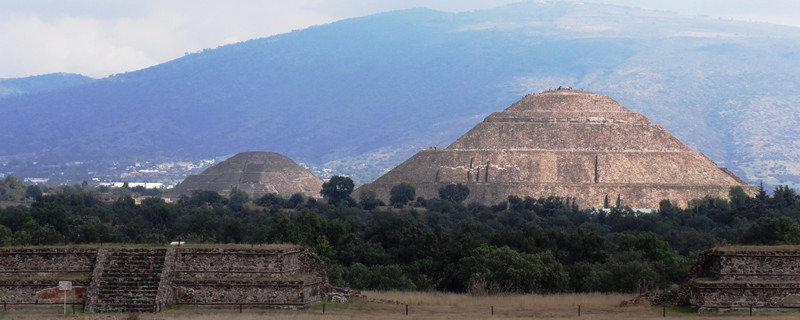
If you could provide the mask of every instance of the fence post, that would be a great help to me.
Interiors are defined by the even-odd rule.
[[[75,303],[72,303],[72,313],[74,316],[75,312]]]
[[[665,317],[666,315],[666,305],[662,305],[662,317]]]
[[[750,314],[751,318],[752,317],[753,311],[753,306],[751,305],[749,310]]]
[[[3,301],[3,307],[4,311],[7,311],[6,306],[6,301]]]
[[[494,313],[493,310],[493,306],[491,306],[491,315],[495,314]]]
[[[322,308],[322,313],[325,314],[325,304],[323,301]]]
[[[242,313],[242,305],[240,302],[239,307],[239,312]]]
[[[578,308],[578,317],[582,316],[581,315],[581,306],[579,303]]]
[[[408,315],[408,304],[406,304],[405,309],[405,314]]]

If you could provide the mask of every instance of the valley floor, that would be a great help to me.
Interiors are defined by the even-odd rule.
[[[640,306],[619,307],[621,302],[631,299],[635,295],[608,294],[518,295],[509,295],[485,297],[475,297],[462,294],[452,294],[421,292],[364,292],[364,297],[345,304],[325,303],[325,314],[321,304],[305,311],[244,309],[241,314],[236,306],[229,309],[212,309],[182,306],[156,314],[70,314],[67,318],[80,319],[124,320],[135,319],[186,319],[209,320],[213,319],[242,320],[267,319],[376,319],[509,319],[532,318],[541,319],[653,319],[663,318],[698,319],[720,318],[729,319],[750,318],[749,311],[721,314],[697,314],[686,308],[669,307],[665,310],[660,307]],[[0,311],[0,319],[64,319],[60,307]],[[755,311],[754,315],[776,320],[798,318],[798,311]]]

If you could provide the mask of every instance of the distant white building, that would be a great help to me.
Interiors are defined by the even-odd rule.
[[[23,178],[23,182],[27,183],[36,184],[46,184],[49,180],[49,178]]]
[[[173,186],[167,186],[162,183],[144,182],[129,182],[127,183],[130,188],[137,187],[141,186],[147,189],[168,189]],[[107,182],[105,183],[100,183],[101,186],[119,187],[123,187],[125,184],[125,182]]]

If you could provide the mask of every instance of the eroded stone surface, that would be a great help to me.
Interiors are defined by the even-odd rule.
[[[181,304],[215,306],[232,306],[241,304],[247,307],[272,308],[305,308],[320,301],[330,293],[342,293],[328,284],[323,263],[309,250],[297,246],[281,249],[231,249],[159,248],[137,249],[107,248],[84,249],[72,248],[48,249],[0,248],[0,299],[10,304],[63,303],[63,292],[57,289],[59,280],[73,280],[75,289],[67,295],[67,303],[85,303],[87,312],[156,312],[171,304]]]
[[[267,152],[242,152],[207,169],[201,174],[188,176],[171,194],[179,195],[181,194],[190,195],[193,190],[205,190],[214,191],[227,196],[231,191],[236,190],[244,191],[252,197],[256,197],[269,193],[275,193],[287,198],[295,193],[302,193],[309,197],[319,198],[323,181],[287,157],[277,153]]]
[[[710,250],[701,254],[693,269],[694,277],[689,283],[691,289],[690,302],[702,311],[757,308],[781,308],[800,307],[800,247],[730,247]]]
[[[360,187],[354,196],[366,190],[374,191],[379,199],[387,201],[392,187],[403,182],[413,184],[418,195],[427,198],[438,197],[438,189],[453,183],[467,184],[471,191],[467,201],[495,205],[510,195],[538,197],[557,196],[576,199],[581,207],[603,207],[607,196],[614,204],[618,196],[623,204],[634,208],[657,208],[660,200],[669,199],[676,205],[686,207],[689,200],[709,195],[726,199],[731,186],[741,186],[751,196],[756,190],[728,171],[719,167],[702,154],[692,150],[660,126],[653,124],[643,115],[631,112],[609,97],[578,90],[555,90],[527,96],[503,111],[492,114],[448,147],[423,150],[372,183]]]

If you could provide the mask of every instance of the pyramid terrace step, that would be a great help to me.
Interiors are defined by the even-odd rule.
[[[153,312],[155,307],[153,306],[139,306],[133,305],[135,306],[118,306],[100,307],[98,308],[100,312],[126,313],[133,312],[139,313],[148,312]]]
[[[128,288],[141,288],[145,289],[150,288],[158,288],[158,282],[141,282],[135,281],[137,282],[101,282],[102,285],[107,287]]]
[[[128,285],[118,286],[110,285],[100,289],[100,292],[109,291],[125,291],[138,292],[157,291],[158,287],[157,285],[149,285],[145,286],[133,285]]]
[[[121,299],[106,300],[100,304],[108,306],[123,305],[137,305],[141,306],[154,305],[154,299],[143,299],[123,298],[119,298]]]
[[[139,287],[144,286],[153,286],[153,285],[157,286],[159,282],[158,279],[146,279],[148,280],[142,279],[104,279],[106,280],[99,282],[104,285],[117,286],[135,286]]]
[[[108,280],[106,281],[101,281],[104,282],[157,282],[161,279],[157,277],[139,277],[135,276],[131,277],[127,276],[121,277],[107,276],[103,276],[103,280]]]
[[[113,269],[109,270],[107,269],[103,271],[103,276],[126,276],[130,275],[143,276],[155,276],[160,275],[160,270],[144,270],[138,269],[140,270],[132,269],[128,270],[118,269]]]
[[[161,279],[160,277],[150,276],[118,276],[110,275],[112,276],[103,275],[103,278],[106,279],[118,281],[132,282],[141,281],[157,281]]]
[[[140,283],[102,283],[103,287],[108,288],[120,289],[133,290],[143,290],[158,289],[158,283],[144,283],[146,284]]]
[[[130,295],[126,296],[120,295],[116,295],[111,297],[107,297],[101,300],[97,300],[101,303],[107,303],[124,304],[153,304],[154,302],[153,297],[149,297]]]
[[[157,288],[146,288],[148,289],[140,288],[123,288],[118,287],[114,288],[105,288],[100,290],[99,292],[102,293],[125,293],[142,294],[153,293],[157,292]]]
[[[155,300],[146,300],[124,299],[115,299],[113,300],[108,300],[98,301],[98,305],[107,307],[122,306],[151,306],[155,305]]]
[[[137,258],[138,259],[132,259],[128,260],[124,259],[116,259],[112,261],[108,261],[109,265],[121,264],[128,265],[144,265],[155,264],[159,264],[162,262],[158,259],[152,259],[154,260]]]
[[[160,276],[157,274],[147,273],[149,274],[109,274],[103,273],[103,277],[107,279],[114,279],[118,281],[124,279],[128,279],[132,281],[138,281],[159,280]]]
[[[112,256],[111,258],[118,261],[137,261],[135,260],[144,261],[155,261],[159,260],[159,258],[163,259],[163,257],[155,256]]]
[[[143,291],[139,290],[117,289],[106,289],[108,290],[103,290],[99,292],[102,298],[106,299],[107,298],[117,296],[154,296],[157,294],[157,290],[149,290]]]

